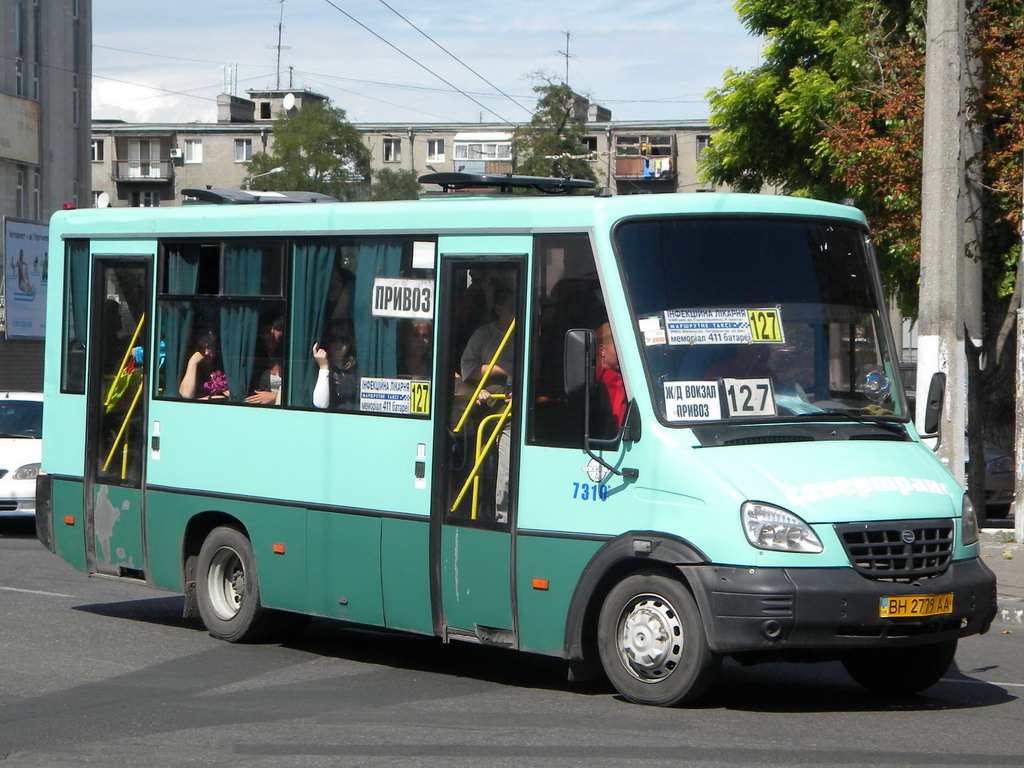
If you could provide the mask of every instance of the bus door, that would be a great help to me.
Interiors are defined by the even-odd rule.
[[[435,576],[435,622],[443,638],[474,638],[482,642],[515,645],[512,534],[516,517],[520,397],[522,369],[523,283],[522,257],[483,261],[442,257],[445,313],[439,335],[441,356],[439,374],[432,519],[433,569]]]
[[[150,305],[151,257],[98,257],[94,264],[91,292],[91,342],[88,372],[84,512],[88,572],[139,578],[145,577],[143,488],[146,451],[146,408],[149,364],[151,359],[148,309]]]

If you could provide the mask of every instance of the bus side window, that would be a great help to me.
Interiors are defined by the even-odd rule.
[[[334,411],[403,414],[403,410],[385,410],[383,401],[374,400],[373,393],[383,392],[392,380],[407,378],[430,380],[433,359],[433,266],[416,266],[414,252],[434,245],[408,237],[354,237],[295,241],[292,314],[293,340],[290,356],[292,380],[289,390],[289,401],[292,406]],[[385,291],[389,297],[404,288],[429,286],[430,297],[425,297],[414,309],[382,298]]]
[[[61,391],[65,393],[84,394],[89,288],[89,240],[67,240],[65,248],[64,304]]]
[[[566,331],[575,328],[588,328],[598,331],[607,320],[603,297],[588,234],[544,234],[535,236],[534,319],[531,347],[530,403],[527,440],[532,445],[579,448],[582,444],[583,403],[565,396],[563,374],[563,351]],[[595,437],[607,436],[599,423],[608,410],[594,409],[590,434]]]

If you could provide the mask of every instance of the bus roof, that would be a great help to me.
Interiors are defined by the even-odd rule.
[[[396,233],[514,232],[518,231],[612,227],[618,220],[643,216],[754,216],[758,215],[812,217],[846,220],[866,226],[864,214],[852,206],[787,196],[729,193],[676,193],[611,197],[572,196],[447,197],[410,201],[298,204],[275,206],[241,205],[198,205],[169,208],[126,208],[82,209],[56,212],[50,222],[62,237],[155,238],[209,234],[228,235],[236,234],[298,235],[381,232]]]

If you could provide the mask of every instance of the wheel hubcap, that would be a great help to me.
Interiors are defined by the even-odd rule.
[[[208,591],[213,609],[219,619],[227,621],[235,617],[239,610],[244,599],[246,578],[243,565],[237,553],[232,549],[225,547],[218,550],[212,558],[207,579]]]
[[[683,629],[677,613],[668,601],[658,595],[646,594],[635,597],[623,610],[619,623],[619,655],[624,667],[633,677],[645,682],[654,682],[665,679],[678,665],[683,651]]]

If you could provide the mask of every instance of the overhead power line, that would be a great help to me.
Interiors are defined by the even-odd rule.
[[[483,109],[499,118],[503,122],[509,125],[513,125],[511,122],[441,76],[367,26],[337,5],[331,0],[323,0],[329,5],[394,50],[447,85],[452,88]]]
[[[444,46],[435,40],[384,0],[378,1],[428,40],[469,71],[485,83],[518,107],[532,116],[531,110],[521,104],[512,97],[496,86],[450,51]]]

